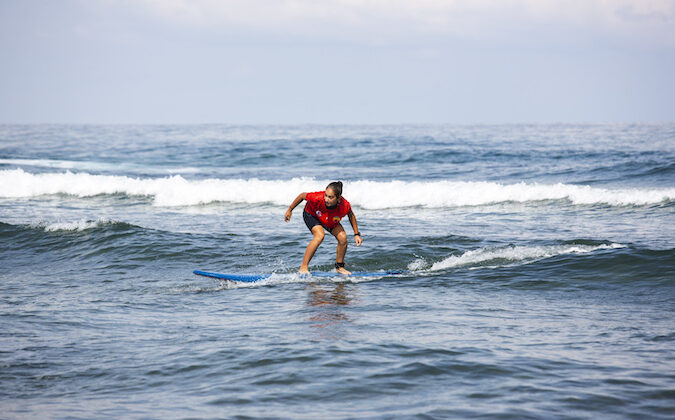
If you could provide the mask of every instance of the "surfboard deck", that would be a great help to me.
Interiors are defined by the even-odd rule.
[[[224,280],[227,280],[241,282],[256,282],[271,277],[274,273],[262,274],[242,274],[222,273],[194,270],[193,273],[197,275]],[[368,272],[360,271],[354,272],[350,275],[345,275],[332,271],[330,272],[310,272],[312,277],[342,277],[346,278],[353,277],[377,277],[397,275],[403,273],[403,271],[390,271]],[[288,275],[293,273],[284,273]]]

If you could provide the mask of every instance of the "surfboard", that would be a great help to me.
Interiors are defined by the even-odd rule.
[[[271,277],[274,273],[260,274],[238,274],[222,273],[194,270],[193,273],[197,275],[224,280],[227,280],[239,282],[256,282]],[[342,277],[346,278],[353,277],[379,277],[403,274],[403,271],[382,271],[372,272],[358,271],[353,273],[350,275],[345,275],[334,272],[312,272],[310,273],[312,277]],[[294,274],[292,273],[284,273],[287,274]]]

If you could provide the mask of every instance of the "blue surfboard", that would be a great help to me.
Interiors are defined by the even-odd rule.
[[[197,275],[224,280],[227,280],[241,282],[256,282],[271,277],[273,273],[265,274],[238,274],[220,273],[196,270],[192,272]],[[336,272],[312,272],[310,273],[312,277],[375,277],[389,276],[403,274],[403,271],[390,271],[368,272],[358,271],[353,273],[350,275],[343,275]]]

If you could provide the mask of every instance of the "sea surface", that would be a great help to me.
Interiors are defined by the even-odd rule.
[[[7,419],[155,419],[600,419],[675,419],[675,123],[660,124],[518,125],[432,126],[0,125],[0,418]],[[361,271],[400,270],[399,276],[306,278],[295,274],[311,235],[302,221],[302,205],[287,224],[282,216],[300,192],[319,191],[335,179],[344,181],[344,195],[352,204],[365,243],[356,248],[347,219],[342,222],[350,237],[346,268]],[[269,278],[254,284],[238,284],[192,275],[194,269],[242,274],[275,273]],[[328,235],[309,267],[317,272],[333,270],[336,240]]]

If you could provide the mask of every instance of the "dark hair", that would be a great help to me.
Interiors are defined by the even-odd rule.
[[[327,188],[331,188],[335,193],[338,198],[341,197],[342,193],[343,184],[340,180],[335,182],[331,182],[327,187]]]

